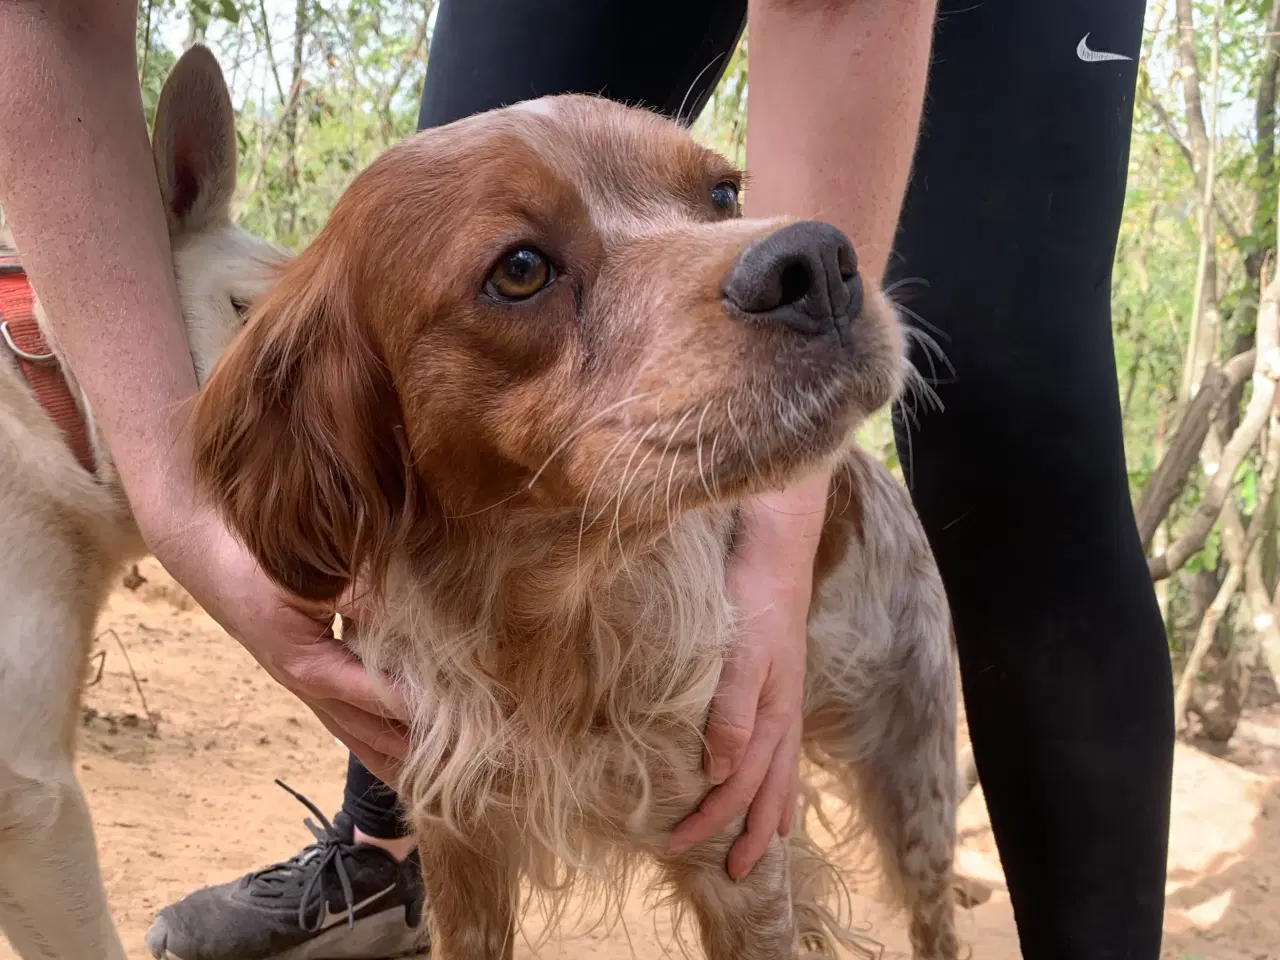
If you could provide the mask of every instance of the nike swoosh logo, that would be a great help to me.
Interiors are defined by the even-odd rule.
[[[1116,53],[1097,51],[1090,49],[1087,42],[1091,34],[1087,33],[1079,42],[1076,49],[1077,56],[1082,61],[1091,63],[1113,61],[1132,61],[1132,57]]]
[[[348,912],[345,908],[336,912],[326,904],[326,913],[319,928],[318,932],[324,932],[340,923],[346,923],[348,918]],[[351,908],[351,915],[356,915],[360,910],[388,894],[395,889],[396,884],[392,883],[388,887],[357,903]]]

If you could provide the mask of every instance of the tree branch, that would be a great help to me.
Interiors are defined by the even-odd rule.
[[[1225,398],[1247,379],[1255,364],[1256,352],[1251,350],[1231,358],[1221,369],[1211,368],[1206,374],[1199,390],[1188,406],[1169,443],[1165,454],[1142,489],[1135,513],[1144,550],[1149,548],[1156,530],[1184,488],[1189,474],[1194,467],[1210,428]]]
[[[1263,55],[1260,71],[1257,99],[1255,105],[1255,124],[1257,148],[1257,171],[1259,179],[1264,183],[1270,182],[1274,169],[1275,133],[1275,119],[1278,71],[1280,67],[1280,3],[1274,0],[1266,22],[1267,42]],[[1276,211],[1260,207],[1258,212],[1269,219]]]
[[[1202,107],[1200,72],[1195,53],[1195,32],[1192,6],[1192,0],[1176,0],[1175,13],[1178,35],[1179,73],[1183,84],[1184,110],[1190,144],[1195,166],[1201,170],[1205,168],[1209,150],[1209,140]]]
[[[151,42],[154,0],[148,0],[146,7],[143,47],[139,68],[139,84],[145,84]]]
[[[1267,203],[1269,187],[1274,189],[1277,83],[1280,66],[1280,0],[1274,0],[1266,24],[1268,35],[1259,70],[1258,91],[1255,108],[1256,178],[1258,184],[1255,194],[1253,217],[1253,235],[1261,241],[1275,225],[1276,210],[1273,205]],[[1245,265],[1247,274],[1253,282],[1258,283],[1265,254],[1260,244],[1246,256]]]
[[[1198,191],[1203,194],[1204,188],[1202,171],[1198,168],[1190,147],[1182,137],[1169,111],[1157,97],[1148,80],[1142,84],[1144,99],[1160,121],[1167,135],[1182,155],[1193,177]],[[1234,213],[1228,209],[1216,185],[1213,194],[1214,210],[1235,247],[1240,247],[1244,238]]]
[[[282,104],[286,102],[286,95],[281,81],[279,69],[274,53],[269,27],[268,16],[265,0],[259,0],[259,8],[262,19],[262,26],[265,50],[278,95]]]
[[[1230,496],[1225,500],[1220,516],[1224,552],[1230,565],[1228,572],[1197,633],[1197,637],[1175,692],[1175,720],[1179,730],[1184,730],[1193,687],[1204,657],[1213,641],[1217,625],[1232,597],[1244,581],[1245,600],[1253,612],[1254,629],[1265,636],[1264,647],[1274,646],[1273,635],[1279,635],[1266,591],[1261,579],[1261,566],[1254,548],[1267,525],[1268,508],[1280,473],[1280,422],[1273,412],[1270,417],[1267,446],[1258,486],[1257,501],[1246,532]],[[1213,437],[1213,446],[1217,449],[1221,438]]]
[[[1218,101],[1220,80],[1221,0],[1215,0],[1211,37],[1210,74],[1210,121],[1206,132],[1201,111],[1198,68],[1196,64],[1190,17],[1191,0],[1177,0],[1180,28],[1184,4],[1187,12],[1186,29],[1180,29],[1179,48],[1183,60],[1182,71],[1185,90],[1189,80],[1194,82],[1187,96],[1188,123],[1203,185],[1200,206],[1198,255],[1187,354],[1181,393],[1183,398],[1189,397],[1202,374],[1199,367],[1208,367],[1215,353],[1219,325],[1217,277],[1214,229],[1214,202],[1216,178]]]
[[[436,0],[425,0],[422,18],[415,31],[414,36],[409,48],[401,59],[396,72],[389,83],[383,87],[379,97],[379,105],[382,113],[388,113],[391,102],[397,94],[409,71],[418,60],[427,36],[428,25]]]
[[[1280,649],[1280,627],[1274,615],[1272,601],[1263,579],[1261,561],[1256,551],[1248,549],[1264,533],[1269,522],[1269,508],[1280,472],[1280,418],[1273,410],[1266,438],[1266,448],[1258,488],[1258,499],[1246,532],[1231,499],[1226,502],[1221,518],[1223,547],[1229,562],[1242,564],[1244,569],[1244,595],[1251,612],[1254,630],[1262,636],[1264,649]]]
[[[1263,295],[1258,317],[1255,359],[1252,376],[1253,392],[1243,418],[1225,446],[1202,498],[1184,532],[1164,553],[1149,560],[1148,565],[1152,578],[1159,581],[1182,567],[1192,555],[1202,547],[1231,490],[1235,472],[1247,452],[1257,441],[1272,412],[1280,370],[1280,346],[1277,341],[1280,330],[1280,275],[1271,278]]]
[[[1175,727],[1179,733],[1186,728],[1187,710],[1192,690],[1204,658],[1212,644],[1218,625],[1230,602],[1240,585],[1243,573],[1243,564],[1230,564],[1227,574],[1200,623],[1194,643],[1175,690],[1174,703]]]
[[[258,187],[263,176],[272,150],[283,132],[285,125],[292,118],[301,98],[302,82],[299,76],[298,83],[291,90],[288,100],[265,139],[260,138],[259,155],[252,175],[243,195],[247,199],[257,195]]]

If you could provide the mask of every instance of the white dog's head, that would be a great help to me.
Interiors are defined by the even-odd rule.
[[[274,277],[274,267],[286,259],[284,252],[238,227],[231,218],[231,204],[237,180],[237,148],[236,119],[226,82],[217,61],[208,49],[197,44],[184,53],[166,79],[158,104],[152,140],[157,175],[169,225],[176,278],[197,375],[202,382],[241,325],[252,301],[266,291]]]

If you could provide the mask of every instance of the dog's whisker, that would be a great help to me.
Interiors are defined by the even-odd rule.
[[[615,486],[615,493],[604,500],[600,508],[592,517],[588,526],[594,526],[608,511],[610,506],[614,501],[616,497],[617,486]],[[597,471],[596,476],[593,480],[592,487],[601,470],[602,470],[619,450],[621,443],[616,443]],[[625,440],[630,440],[640,431],[640,427],[629,429],[625,436]],[[639,444],[633,442],[631,456],[633,458]],[[625,478],[625,464],[624,473],[617,483],[621,484]],[[629,457],[627,464],[631,463]]]
[[[666,527],[669,532],[674,526],[674,520],[671,503],[671,497],[674,478],[675,473],[678,462],[678,456],[673,456],[665,490],[664,499],[664,504],[667,521]]]
[[[654,451],[654,444],[646,444],[647,448],[645,455],[636,466],[629,480],[627,480],[619,496],[619,503],[624,499],[631,485],[640,475],[647,461],[652,455]],[[645,435],[637,442],[640,444],[645,444],[649,434],[652,431],[646,431]],[[661,468],[661,458],[656,468],[659,472]],[[656,421],[653,426],[655,429],[657,425]]]
[[[909,490],[913,487],[914,462],[913,453],[913,443],[910,423],[903,418],[904,408],[900,405],[895,405],[891,411],[891,419],[900,425],[900,434],[907,444],[906,458],[898,457],[903,467],[904,479]]]
[[[904,387],[909,395],[911,395],[928,406],[933,412],[941,412],[944,408],[941,399],[934,388],[915,366],[909,364],[905,370]]]
[[[934,383],[940,382],[935,365],[935,359],[943,364],[952,378],[956,375],[956,370],[936,340],[926,332],[910,325],[903,325],[904,338],[910,343],[914,343],[919,345],[924,356],[928,360],[930,369],[930,376]]]
[[[717,456],[717,447],[721,434],[718,429],[713,437],[709,459],[712,465],[712,485],[714,492],[713,500],[717,501],[721,500],[719,486],[719,472],[715,468],[718,463]]]
[[[943,330],[925,319],[922,315],[899,300],[894,300],[892,306],[912,319],[914,323],[927,330],[934,335],[944,340],[950,341],[952,337]]]
[[[669,474],[664,474],[663,469],[669,451],[671,455],[671,471],[675,469],[678,461],[679,451],[670,449],[679,428],[684,418],[669,432],[652,479],[650,483],[650,494],[649,498],[650,514],[649,518],[652,523],[657,497],[663,489],[662,477],[667,476],[669,487],[670,479]],[[669,503],[664,495],[664,509],[668,518],[668,529],[670,525]]]
[[[928,281],[922,277],[906,277],[896,280],[884,288],[883,293],[888,298],[892,297],[893,293],[902,288],[910,286],[914,286],[929,287]]]
[[[615,506],[612,525],[619,550],[619,562],[630,578],[631,572],[627,562],[627,552],[622,540],[621,511],[626,492],[630,484],[628,478],[631,462],[648,437],[659,426],[655,420],[637,440],[633,446],[632,452],[623,468],[617,491],[613,499]],[[652,451],[651,449],[640,462],[637,468],[637,474]]]
[[[470,512],[455,514],[442,514],[441,519],[448,521],[456,521],[475,517],[503,506],[515,499],[527,488],[517,490],[505,497],[489,505]]]
[[[705,476],[702,454],[702,431],[706,416],[712,406],[713,401],[709,400],[704,407],[698,421],[695,443],[697,466],[700,483],[709,500],[714,501],[714,497]]]
[[[659,458],[650,475],[646,478],[647,492],[645,499],[645,522],[650,525],[654,524],[656,493],[658,480],[662,475],[665,458],[665,447],[659,452]]]
[[[788,449],[792,451],[797,451],[803,447],[804,439],[804,432],[808,424],[807,417],[794,399],[780,394],[771,383],[770,387],[776,402],[777,418],[790,437]]]
[[[659,473],[661,464],[665,459],[684,424],[692,414],[694,408],[689,408],[680,418],[668,434],[659,463]],[[668,527],[671,526],[669,506],[669,497],[671,480],[679,460],[678,451],[672,455],[671,472],[667,485]],[[657,476],[655,474],[655,493]]]
[[[724,54],[716,54],[699,72],[691,82],[682,98],[679,108],[675,116],[678,123],[687,126],[696,118],[684,116],[684,110],[689,98],[703,77],[717,62],[723,58]]]
[[[743,431],[736,422],[733,411],[733,399],[731,395],[726,400],[726,416],[731,428],[739,440],[751,468],[753,480],[762,478],[763,474],[754,456],[750,439]]]
[[[556,457],[584,430],[605,416],[631,403],[655,395],[659,391],[648,391],[643,393],[631,395],[607,406],[594,414],[573,429],[552,451],[535,472],[527,484],[527,489],[532,489],[544,471]]]
[[[588,487],[582,504],[577,543],[577,566],[581,569],[582,551],[582,545],[586,527],[586,520],[589,510],[589,503],[596,484],[617,449],[628,440],[636,428],[631,428],[621,435],[609,452],[601,461]]]

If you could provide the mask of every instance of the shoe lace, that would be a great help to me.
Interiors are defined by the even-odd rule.
[[[306,807],[320,822],[320,827],[309,817],[303,820],[316,841],[288,860],[254,873],[249,880],[256,885],[268,888],[272,897],[282,895],[280,888],[302,876],[306,876],[300,895],[298,910],[298,925],[303,930],[318,931],[324,922],[329,890],[328,885],[331,874],[337,876],[346,908],[348,928],[354,927],[355,897],[344,860],[354,845],[344,838],[314,803],[279,779],[274,782]],[[308,923],[307,912],[308,906],[315,892],[319,893],[318,906],[314,923]]]

